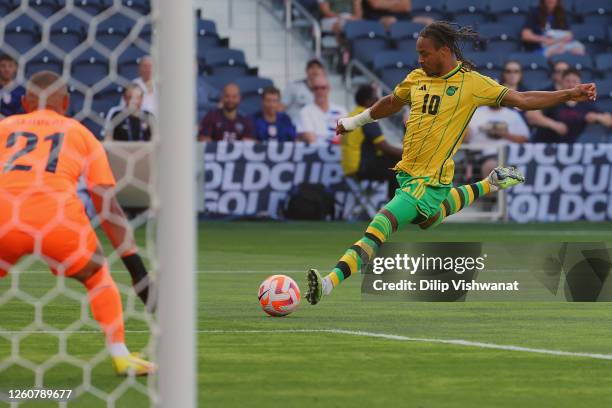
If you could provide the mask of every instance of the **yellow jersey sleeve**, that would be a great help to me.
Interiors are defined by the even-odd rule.
[[[411,102],[410,95],[411,97],[411,87],[415,85],[417,81],[416,81],[415,77],[416,77],[415,71],[411,71],[406,77],[403,81],[396,85],[393,92],[394,96],[405,104],[410,104]]]
[[[472,93],[474,100],[475,106],[499,106],[504,97],[509,90],[508,88],[499,84],[488,76],[481,75],[480,73],[472,71],[473,92]]]

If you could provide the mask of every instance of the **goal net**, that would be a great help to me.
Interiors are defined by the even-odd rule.
[[[0,119],[21,112],[21,98],[31,77],[41,71],[55,72],[67,86],[70,101],[66,115],[80,122],[102,142],[117,185],[112,192],[127,215],[138,251],[160,293],[150,293],[149,306],[157,303],[157,312],[146,311],[122,259],[129,242],[111,242],[104,233],[102,220],[120,224],[106,195],[102,205],[94,205],[87,181],[82,177],[76,192],[98,237],[103,254],[91,255],[107,265],[121,296],[126,343],[130,352],[157,365],[158,373],[150,376],[117,376],[103,331],[91,312],[89,295],[84,284],[65,275],[75,261],[71,255],[59,260],[50,260],[45,248],[48,231],[64,223],[65,207],[50,216],[49,223],[33,228],[26,216],[0,222],[0,236],[18,229],[33,246],[16,264],[0,259],[0,269],[9,270],[0,283],[0,406],[30,406],[35,399],[49,406],[101,407],[132,406],[195,406],[195,379],[194,205],[194,162],[195,82],[194,16],[192,3],[140,0],[7,0],[0,2]],[[44,149],[48,155],[47,171],[62,160],[61,137],[28,136],[18,130],[0,149],[0,157],[12,157],[8,162],[0,163],[0,172],[6,174],[24,169]],[[17,209],[41,191],[28,190],[17,196],[0,187],[0,199]],[[18,241],[8,241],[8,246],[18,246]],[[43,92],[43,100],[53,92]]]

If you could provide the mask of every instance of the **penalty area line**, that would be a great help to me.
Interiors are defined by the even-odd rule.
[[[458,339],[447,339],[421,338],[382,333],[336,329],[282,329],[278,330],[200,330],[199,333],[221,334],[242,333],[323,333],[340,334],[365,337],[380,338],[389,340],[439,344],[443,344],[510,351],[573,357],[579,357],[604,360],[612,360],[612,355],[606,354],[579,352],[573,352],[549,349],[532,348],[528,347],[471,341]]]

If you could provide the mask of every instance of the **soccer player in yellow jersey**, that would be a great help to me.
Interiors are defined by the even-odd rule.
[[[363,237],[346,251],[334,269],[324,279],[315,268],[308,271],[308,289],[306,297],[310,304],[316,304],[342,281],[360,270],[361,266],[367,264],[391,233],[411,223],[426,228],[437,225],[446,217],[460,210],[481,196],[523,182],[523,177],[515,168],[496,168],[486,179],[470,185],[453,188],[454,163],[452,158],[460,146],[469,122],[477,107],[485,105],[517,107],[522,110],[544,109],[568,101],[595,100],[596,88],[593,83],[579,85],[571,89],[548,92],[541,91],[519,92],[507,88],[473,70],[473,65],[463,57],[459,45],[461,41],[477,39],[477,33],[468,28],[462,28],[440,21],[429,25],[420,32],[416,47],[421,68],[413,70],[394,90],[393,94],[382,98],[370,108],[355,116],[338,121],[337,133],[341,134],[398,112],[406,105],[410,105],[410,117],[406,125],[402,158],[394,168],[400,186],[392,200],[383,207],[368,226]]]

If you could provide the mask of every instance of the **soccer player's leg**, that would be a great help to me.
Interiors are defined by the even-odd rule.
[[[454,187],[440,206],[439,211],[433,216],[418,225],[423,229],[427,229],[439,225],[444,219],[470,205],[477,199],[491,193],[517,185],[525,181],[524,177],[519,170],[513,167],[496,167],[486,178],[476,183]]]
[[[401,183],[401,188],[397,190],[395,197],[380,210],[369,224],[363,236],[349,248],[345,252],[331,272],[323,278],[316,269],[310,269],[307,275],[308,290],[306,296],[307,301],[313,305],[318,303],[324,295],[329,295],[336,286],[352,275],[359,272],[363,266],[369,262],[383,243],[387,241],[391,234],[406,225],[422,217],[422,212],[418,209],[419,197],[426,191],[422,183]]]
[[[146,375],[154,373],[156,369],[155,365],[130,353],[125,343],[125,333],[121,299],[119,291],[112,277],[94,231],[86,220],[78,228],[75,224],[60,225],[52,229],[43,237],[42,244],[43,256],[51,268],[54,274],[60,274],[80,281],[87,290],[93,317],[99,324],[105,336],[108,349],[111,356],[114,368],[118,375]]]
[[[16,229],[11,229],[0,233],[0,279],[6,276],[11,268],[18,262],[21,257],[33,252],[34,240],[31,236]]]

